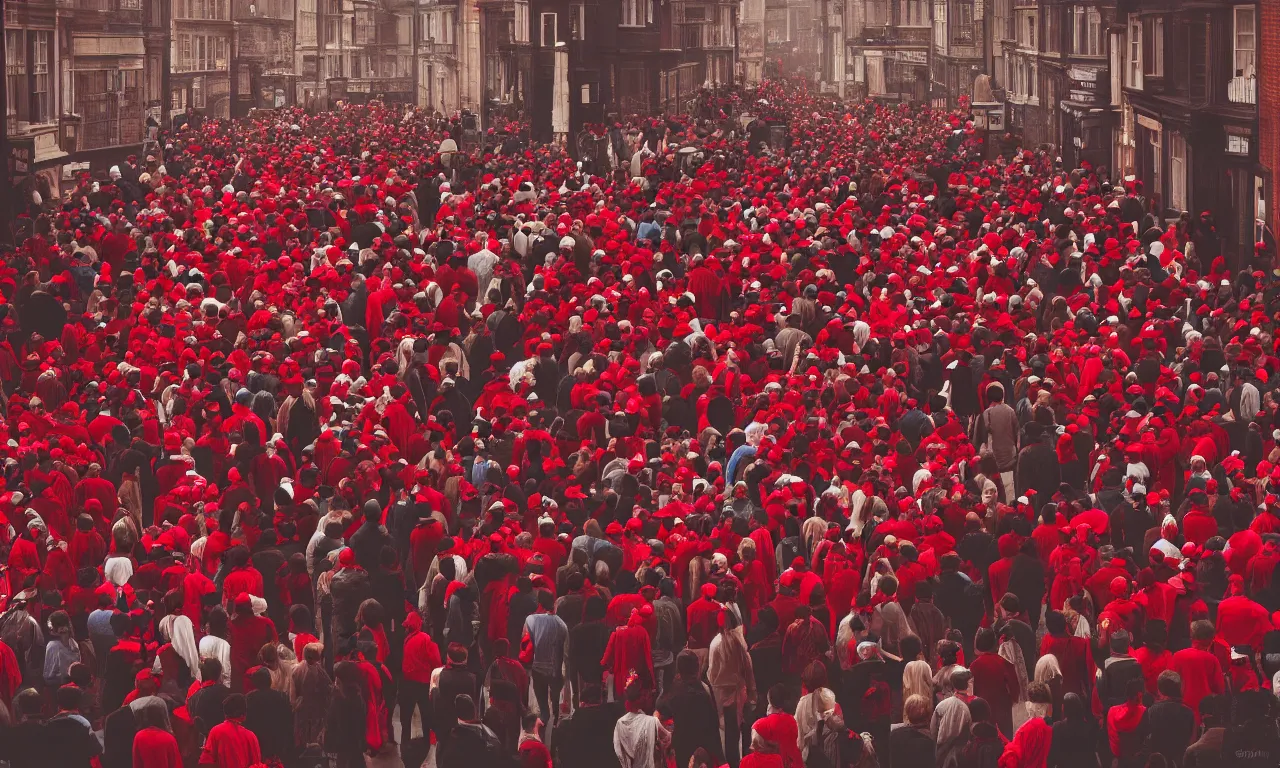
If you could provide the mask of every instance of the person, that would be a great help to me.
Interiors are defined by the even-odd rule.
[[[81,713],[82,690],[77,686],[68,684],[59,687],[55,693],[57,714],[47,720],[45,726],[47,757],[51,764],[73,768],[88,768],[102,753],[102,746],[91,730],[91,724]]]
[[[1069,768],[1073,766],[1083,766],[1087,768],[1096,768],[1099,764],[1096,746],[1098,737],[1097,725],[1081,697],[1074,692],[1064,693],[1062,717],[1053,724],[1050,750],[1047,762],[1048,768]]]
[[[217,658],[205,658],[200,664],[201,681],[198,688],[188,696],[186,706],[199,732],[203,735],[208,734],[212,728],[224,721],[225,700],[231,695],[231,689],[222,683],[222,666]]]
[[[1140,679],[1132,678],[1126,684],[1126,701],[1107,710],[1106,728],[1109,748],[1114,764],[1123,768],[1127,766],[1141,766],[1146,762],[1143,753],[1146,734],[1142,727],[1146,710],[1142,700],[1144,685]]]
[[[243,725],[257,737],[260,750],[264,759],[273,759],[285,763],[292,762],[294,747],[294,730],[292,705],[289,696],[283,692],[272,688],[272,677],[269,669],[261,666],[251,669],[248,675],[251,690],[246,696],[246,713]]]
[[[613,750],[622,768],[654,768],[666,762],[658,757],[664,754],[671,742],[671,734],[658,718],[646,712],[652,695],[650,688],[636,678],[626,682],[625,692],[626,714],[619,718],[613,732]]]
[[[467,649],[459,644],[453,643],[448,646],[446,663],[437,676],[433,695],[432,727],[440,742],[446,742],[452,736],[452,727],[456,720],[455,703],[458,697],[465,695],[469,697],[478,695],[479,687],[476,677],[467,667],[469,656]]]
[[[930,724],[933,713],[932,707],[926,698],[917,694],[908,697],[904,704],[904,722],[891,731],[889,739],[889,766],[937,766],[935,742],[930,732]]]
[[[549,591],[542,590],[537,593],[537,609],[524,620],[522,645],[527,644],[530,650],[531,665],[530,670],[535,694],[543,722],[554,726],[559,718],[559,701],[564,682],[564,655],[568,640],[568,628],[563,620],[552,612],[555,600]]]
[[[201,751],[199,761],[200,765],[212,765],[218,768],[246,768],[260,762],[262,757],[257,736],[244,725],[247,712],[247,703],[244,695],[232,693],[223,702],[223,721],[212,727]]]
[[[323,730],[323,745],[325,752],[333,756],[337,768],[358,768],[365,764],[365,754],[368,749],[367,708],[360,673],[353,662],[344,661],[336,665],[334,671],[334,683]]]
[[[994,723],[989,706],[980,698],[973,698],[968,704],[972,720],[967,740],[956,760],[957,768],[997,768],[1007,742]]]
[[[970,733],[973,722],[970,697],[968,693],[972,678],[970,672],[962,667],[954,667],[949,677],[950,694],[942,699],[931,714],[930,733],[935,746],[935,764],[942,768],[950,768],[957,765]]]
[[[715,699],[723,729],[724,747],[722,753],[731,768],[739,761],[741,749],[741,731],[745,707],[756,702],[755,678],[750,654],[740,630],[737,615],[725,610],[721,615],[721,630],[711,641],[708,651],[706,675]]]
[[[480,722],[474,701],[465,693],[455,698],[455,723],[445,744],[440,750],[437,759],[437,765],[441,768],[465,768],[483,765],[501,766],[503,762],[503,749],[496,734],[486,725]]]
[[[613,736],[617,722],[626,713],[622,703],[604,702],[604,692],[600,683],[590,683],[582,687],[576,709],[560,723],[560,727],[552,731],[550,747],[554,764],[566,768],[587,768],[598,765],[608,768],[615,768],[621,765],[621,759],[613,749]]]
[[[1158,677],[1156,701],[1146,709],[1139,729],[1146,735],[1152,753],[1163,755],[1172,764],[1179,763],[1191,742],[1196,726],[1196,715],[1182,700],[1182,682],[1177,672],[1166,670]]]
[[[697,655],[687,649],[676,656],[676,675],[673,683],[658,702],[658,710],[663,720],[671,721],[674,725],[672,732],[672,747],[677,765],[687,765],[697,750],[704,750],[709,758],[719,761],[723,759],[724,751],[719,738],[720,712],[709,686],[699,679],[699,661]]]
[[[1032,683],[1028,689],[1028,718],[1021,726],[1006,746],[999,762],[1001,768],[1033,768],[1046,765],[1052,744],[1052,695],[1043,683]]]
[[[166,729],[162,716],[155,708],[147,707],[139,710],[137,717],[138,730],[133,738],[131,748],[131,764],[136,768],[181,768],[184,764],[178,742],[172,733]]]
[[[1177,674],[1181,684],[1182,702],[1195,713],[1199,711],[1199,704],[1206,696],[1224,693],[1224,673],[1221,662],[1211,650],[1215,635],[1215,630],[1212,624],[1206,620],[1198,620],[1191,625],[1192,647],[1181,649],[1173,654],[1169,670]]]
[[[1014,665],[997,652],[997,639],[993,630],[981,629],[975,639],[976,657],[969,666],[974,696],[984,699],[990,707],[995,721],[1003,734],[1011,738],[1013,734],[1013,705],[1023,699],[1022,685]]]
[[[1223,696],[1212,695],[1201,699],[1199,717],[1203,730],[1198,740],[1188,746],[1181,761],[1184,768],[1207,768],[1221,764],[1223,756],[1222,749],[1226,731],[1224,726],[1225,700]]]
[[[423,735],[430,734],[432,729],[431,681],[435,671],[441,667],[439,648],[432,638],[424,631],[421,615],[415,610],[406,614],[403,626],[405,631],[402,667],[398,690],[402,741],[408,741],[406,734],[412,733],[412,725],[415,709],[419,714]]]
[[[275,642],[277,637],[273,622],[266,617],[257,615],[254,610],[252,596],[248,593],[242,593],[234,599],[234,616],[228,626],[231,663],[231,690],[236,691],[245,691],[245,675],[248,669],[255,665],[260,651],[264,645]]]
[[[820,661],[812,661],[805,670],[802,680],[804,693],[796,707],[795,713],[801,757],[807,761],[809,752],[814,749],[820,727],[825,726],[830,731],[829,721],[835,716],[843,720],[843,713],[836,699],[836,695],[827,685],[826,667]]]
[[[334,684],[322,663],[322,646],[318,643],[311,643],[303,648],[303,662],[295,667],[292,674],[291,706],[293,718],[294,745],[301,748],[314,744],[321,744],[324,740],[324,728],[327,720]],[[424,719],[424,729],[430,721]]]
[[[553,768],[551,753],[541,739],[541,722],[536,715],[529,713],[523,716],[520,737],[517,751],[521,768]]]

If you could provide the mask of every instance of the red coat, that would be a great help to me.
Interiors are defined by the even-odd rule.
[[[134,768],[183,768],[183,762],[177,741],[171,733],[157,727],[148,727],[135,734],[132,747],[132,759]]]
[[[199,760],[201,765],[213,765],[219,768],[248,768],[262,760],[257,736],[239,721],[227,720],[211,728]]]
[[[1265,608],[1251,599],[1242,595],[1225,598],[1218,606],[1217,625],[1218,637],[1229,646],[1249,645],[1256,650],[1263,648],[1262,637],[1273,628],[1269,614]]]
[[[1183,701],[1199,719],[1199,702],[1207,695],[1224,693],[1223,670],[1216,656],[1208,651],[1195,647],[1179,650],[1173,656],[1171,669],[1181,675],[1183,686]]]
[[[611,634],[602,659],[602,667],[613,674],[615,691],[619,699],[623,696],[628,675],[631,670],[635,670],[643,677],[647,673],[647,680],[652,684],[653,672],[650,637],[648,631],[641,625],[619,627]]]
[[[263,646],[276,640],[275,624],[264,616],[235,616],[229,623],[228,641],[230,646],[231,666],[231,686],[234,691],[244,690],[244,674],[252,667],[257,665],[259,654]]]

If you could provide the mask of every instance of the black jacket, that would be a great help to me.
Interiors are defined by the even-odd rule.
[[[678,766],[688,765],[691,757],[700,746],[710,753],[716,765],[722,760],[719,733],[719,714],[709,688],[699,680],[687,681],[678,679],[659,704],[659,711],[674,720],[673,746]]]

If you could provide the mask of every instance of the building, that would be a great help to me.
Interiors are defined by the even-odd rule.
[[[1120,88],[1113,88],[1111,38],[1108,30],[1115,17],[1115,4],[1064,4],[1060,5],[1060,12],[1066,16],[1059,25],[1063,31],[1061,45],[1063,57],[1059,66],[1055,68],[1060,80],[1054,87],[1060,98],[1057,102],[1059,126],[1057,142],[1065,164],[1069,167],[1078,167],[1085,161],[1096,167],[1110,165],[1116,113],[1120,98]]]
[[[1255,208],[1256,242],[1265,243],[1269,248],[1275,264],[1280,264],[1276,244],[1276,232],[1280,230],[1280,210],[1275,201],[1276,176],[1280,171],[1280,0],[1259,0],[1258,48],[1259,54],[1258,68],[1259,84],[1257,109],[1258,119],[1258,164],[1262,187]]]
[[[763,78],[765,55],[765,0],[743,0],[741,13],[737,26],[738,46],[737,50],[741,72],[740,77],[742,82],[748,85],[758,85]],[[845,3],[846,8],[853,3],[848,0]]]
[[[177,117],[190,108],[207,117],[226,118],[231,117],[231,63],[234,35],[234,24],[231,14],[230,0],[167,0],[171,3],[169,61],[169,118]],[[132,0],[115,0],[121,3]]]
[[[816,81],[820,75],[822,40],[822,23],[818,0],[765,0],[765,46],[766,58],[778,68],[780,73],[812,73]],[[903,0],[914,2],[918,0]]]
[[[987,65],[989,36],[984,26],[984,19],[976,12],[981,3],[974,0],[933,0],[931,82],[933,102],[942,105],[954,107],[961,96],[972,99],[974,82],[979,74],[988,73]]]
[[[852,15],[846,18],[847,61],[853,64],[854,93],[886,101],[926,102],[930,100],[930,62],[932,38],[931,15],[933,0],[852,0]]]
[[[483,117],[487,126],[496,118],[515,119],[523,115],[528,99],[528,81],[531,64],[530,21],[530,0],[481,0],[479,7],[480,40],[482,52]],[[447,54],[453,50],[452,45],[440,50]],[[456,52],[451,59],[456,65]]]
[[[1217,247],[1232,267],[1243,266],[1251,258],[1255,239],[1255,211],[1263,206],[1265,179],[1257,167],[1258,36],[1258,9],[1254,3],[1235,3],[1225,0],[1192,3],[1181,0],[1121,0],[1118,7],[1124,50],[1121,71],[1120,135],[1113,162],[1122,173],[1140,181],[1154,211],[1169,220],[1185,212],[1211,214],[1217,233]],[[1216,254],[1199,254],[1205,266]]]
[[[63,150],[59,118],[62,95],[58,73],[65,69],[58,43],[60,35],[59,8],[53,0],[30,0],[23,2],[5,2],[4,20],[6,79],[6,132],[13,190],[1,190],[0,194],[9,195],[11,191],[21,192],[11,202],[20,206],[29,201],[31,191],[39,191],[44,200],[59,190],[63,163],[67,160],[67,153]]]
[[[161,83],[164,49],[162,33],[163,21],[159,4],[140,0],[74,0],[73,6],[62,11],[64,31],[60,62],[64,88],[70,86],[61,99],[64,113],[73,116],[63,148],[73,154],[78,162],[113,161],[140,150],[146,133],[146,120],[149,113],[156,116],[163,101]]]
[[[233,112],[239,116],[254,108],[275,108],[294,103],[297,97],[296,34],[298,15],[294,0],[232,0],[235,40],[232,73],[235,82]]]

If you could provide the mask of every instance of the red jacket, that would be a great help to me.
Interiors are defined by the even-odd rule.
[[[219,768],[248,768],[262,760],[257,736],[243,725],[241,721],[227,720],[211,728],[199,760],[201,765],[213,765]]]
[[[421,618],[417,619],[417,626],[411,626],[412,618],[407,618],[405,624],[407,633],[404,645],[403,673],[406,680],[422,684],[429,684],[433,671],[441,666],[441,658],[437,644],[429,635],[421,631]],[[417,618],[417,612],[408,615]]]
[[[1183,685],[1183,701],[1199,719],[1199,703],[1206,695],[1223,693],[1225,687],[1222,668],[1216,656],[1209,651],[1196,647],[1181,650],[1175,653],[1170,668],[1181,676]]]
[[[183,761],[175,737],[165,730],[154,727],[148,727],[135,734],[132,747],[133,768],[183,768]]]
[[[624,694],[627,676],[632,669],[643,675],[647,673],[647,681],[653,682],[653,672],[650,637],[648,631],[640,624],[618,628],[611,634],[602,659],[602,667],[613,674],[616,694],[620,697]]]

